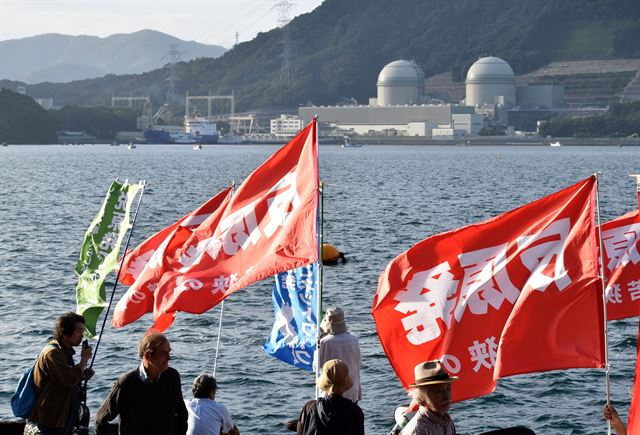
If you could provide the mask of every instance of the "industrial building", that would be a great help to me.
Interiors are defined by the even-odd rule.
[[[465,82],[466,90],[465,100],[458,104],[451,104],[429,99],[425,91],[425,80],[423,69],[413,61],[397,60],[386,65],[379,74],[377,82],[377,96],[369,99],[369,105],[327,106],[300,107],[297,112],[303,123],[309,122],[313,116],[318,115],[320,121],[346,133],[362,135],[449,137],[477,135],[487,122],[495,122],[507,124],[511,118],[508,111],[528,112],[533,114],[552,111],[564,107],[564,88],[559,85],[516,85],[515,74],[508,63],[498,57],[485,57],[477,60],[468,71]],[[528,125],[533,120],[527,120]]]

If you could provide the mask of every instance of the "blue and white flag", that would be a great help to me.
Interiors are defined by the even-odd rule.
[[[317,326],[318,271],[317,262],[313,264],[285,272],[276,275],[273,292],[274,314],[275,319],[273,329],[268,341],[263,345],[263,349],[269,354],[287,363],[312,372],[313,359],[318,335]]]

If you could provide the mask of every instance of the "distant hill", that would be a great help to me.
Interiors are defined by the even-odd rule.
[[[16,93],[3,88],[0,91],[0,142],[6,142],[12,144],[49,144],[57,142],[56,132],[57,128],[57,122],[53,117],[30,97]]]
[[[103,38],[92,36],[74,36],[55,34],[46,34],[19,39],[0,41],[0,79],[18,80],[27,83],[52,82],[68,82],[90,78],[100,77],[110,74],[120,75],[141,73],[162,67],[168,61],[163,58],[172,44],[176,44],[178,51],[183,52],[182,59],[189,60],[200,58],[213,58],[221,56],[226,50],[222,46],[207,45],[191,41],[184,41],[166,34],[151,30],[144,30],[129,34],[117,34]]]
[[[554,61],[592,59],[640,58],[640,0],[454,0],[326,0],[318,8],[291,21],[287,26],[291,47],[290,80],[288,84],[281,83],[283,28],[259,34],[254,40],[240,44],[217,59],[199,59],[177,64],[177,95],[228,94],[235,93],[237,110],[247,110],[276,105],[293,107],[310,101],[316,104],[331,104],[352,97],[363,103],[375,95],[377,75],[386,63],[399,59],[414,59],[424,70],[427,77],[440,73],[450,73],[456,81],[463,80],[468,68],[479,56],[494,55],[507,60],[518,74],[527,73]],[[57,104],[100,105],[109,103],[112,93],[145,95],[149,92],[156,105],[165,102],[169,69],[163,68],[140,75],[111,76],[61,85],[44,83],[28,87],[27,92],[34,97],[53,97]]]

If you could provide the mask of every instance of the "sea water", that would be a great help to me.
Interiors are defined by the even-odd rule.
[[[637,207],[635,183],[628,175],[640,171],[640,149],[629,147],[478,147],[368,146],[353,148],[320,146],[320,174],[325,183],[324,206],[324,239],[346,253],[348,263],[324,268],[324,306],[343,306],[349,330],[359,338],[362,352],[363,407],[367,434],[386,434],[393,425],[394,407],[409,402],[381,348],[370,311],[380,272],[396,256],[428,236],[494,216],[576,183],[597,171],[602,172],[600,190],[603,221],[609,220]],[[30,365],[51,334],[54,319],[63,312],[75,309],[75,266],[84,232],[98,211],[112,179],[149,181],[132,238],[132,247],[188,212],[234,181],[238,184],[278,148],[274,146],[207,146],[195,153],[190,146],[138,146],[136,150],[106,146],[12,146],[0,148],[0,419],[12,419],[9,402],[21,371]],[[243,434],[286,434],[285,422],[297,416],[302,405],[314,396],[313,374],[289,366],[266,355],[261,348],[272,328],[271,280],[267,279],[235,293],[225,301],[216,377],[220,380],[217,399],[226,405]],[[499,381],[495,393],[454,405],[451,411],[460,434],[473,434],[523,423],[540,434],[604,434],[607,427],[601,416],[605,395],[605,370],[581,369],[517,376]],[[181,373],[184,398],[191,397],[191,383],[198,374],[213,371],[220,307],[200,315],[180,313],[167,333],[173,348],[171,365]],[[88,403],[93,417],[115,379],[138,364],[137,342],[151,323],[149,315],[117,331],[108,322],[94,367],[97,375],[89,382]],[[612,400],[626,421],[634,367],[638,318],[609,323]],[[127,289],[117,286],[115,302]],[[531,328],[544,327],[531,318]]]

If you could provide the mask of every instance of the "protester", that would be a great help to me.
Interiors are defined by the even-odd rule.
[[[456,431],[454,423],[448,413],[451,403],[451,383],[459,379],[449,375],[438,360],[418,364],[414,369],[415,383],[411,384],[413,400],[417,402],[420,406],[418,411],[401,432],[401,435],[455,435]]]
[[[82,349],[79,363],[75,364],[73,358],[75,352],[73,348],[81,344],[85,328],[85,318],[71,311],[60,316],[55,322],[53,340],[49,342],[40,354],[34,366],[33,377],[37,401],[27,420],[24,431],[24,435],[66,435],[71,434],[77,418],[80,401],[80,394],[81,382],[85,379],[90,379],[94,374],[93,370],[87,368],[87,363],[92,353],[92,348],[87,346]]]
[[[194,382],[192,388],[194,399],[186,400],[186,406],[188,413],[188,426],[187,435],[240,435],[240,432],[234,424],[226,407],[222,404],[215,401],[215,397],[217,390],[217,383],[215,378],[209,375],[204,374],[197,377]]]
[[[362,399],[362,389],[360,381],[360,372],[361,360],[358,339],[347,331],[343,310],[335,306],[328,308],[320,326],[322,332],[327,333],[320,339],[318,364],[321,366],[331,359],[339,359],[348,365],[352,386],[349,390],[344,392],[343,397],[347,398],[355,402]]]
[[[610,404],[605,404],[603,411],[603,415],[606,420],[610,421],[616,432],[616,435],[626,435],[627,433],[626,427],[624,423],[619,416],[615,408]]]
[[[322,374],[316,381],[318,388],[325,392],[326,396],[309,402],[302,409],[298,422],[296,431],[298,435],[364,435],[364,414],[358,405],[352,401],[343,397],[343,393],[351,388],[352,384],[349,374],[349,368],[344,362],[338,359],[333,359],[325,363],[322,370]]]
[[[187,429],[187,412],[183,398],[179,373],[169,366],[171,348],[168,339],[162,334],[153,332],[144,336],[139,343],[139,355],[142,363],[135,369],[120,377],[114,384],[109,394],[97,412],[95,420],[96,435],[109,435],[109,422],[119,416],[119,435],[137,435],[141,434],[166,435],[185,434]]]

